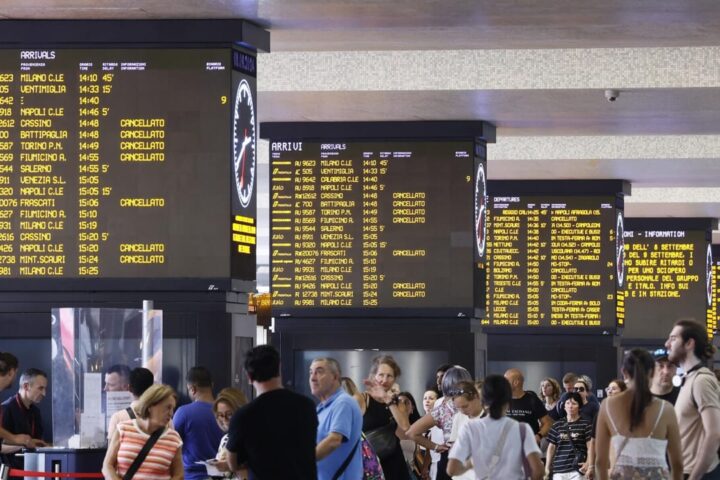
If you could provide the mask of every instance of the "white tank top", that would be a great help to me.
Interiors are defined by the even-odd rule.
[[[651,437],[658,425],[666,402],[656,399],[652,401],[661,401],[661,406],[653,427],[648,437],[629,437],[619,434],[609,409],[607,409],[608,417],[613,429],[611,441],[614,450],[617,455],[613,472],[625,472],[619,478],[633,478],[626,475],[630,473],[628,470],[645,473],[653,472],[653,476],[648,478],[669,478],[668,466],[666,458],[667,440],[654,438]]]

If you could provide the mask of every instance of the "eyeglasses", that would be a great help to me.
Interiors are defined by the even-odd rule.
[[[580,386],[582,387],[574,387],[573,391],[575,392],[579,392],[581,393],[586,391],[585,387]]]
[[[230,420],[232,417],[234,412],[228,412],[224,413],[216,413],[215,416],[217,419],[221,419]]]
[[[479,395],[476,389],[469,390],[461,389],[455,389],[448,392],[448,396],[453,397],[457,397],[463,395],[467,395],[471,397],[472,398],[479,396]]]

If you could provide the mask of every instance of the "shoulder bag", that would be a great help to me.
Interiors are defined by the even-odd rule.
[[[370,431],[366,432],[366,438],[372,447],[379,459],[383,460],[391,456],[396,451],[398,439],[395,433],[397,428],[394,421],[383,426]]]
[[[362,435],[357,441],[352,449],[349,454],[341,465],[332,478],[332,480],[338,480],[347,468],[352,460],[353,457],[362,439]]]
[[[364,433],[367,441],[369,442],[378,458],[382,461],[391,456],[397,448],[399,440],[396,435],[397,425],[394,420],[382,426]],[[370,397],[367,393],[365,393],[366,409],[369,407]]]
[[[149,452],[154,445],[165,430],[165,427],[163,427],[158,429],[152,433],[135,459],[123,477],[123,480],[131,480],[147,456]]]
[[[132,407],[128,407],[125,409],[128,414],[130,419],[135,419],[136,417],[134,410],[133,411]]]
[[[584,455],[576,447],[574,442],[573,442],[570,430],[570,424],[568,421],[566,425],[567,429],[568,440],[569,440],[573,450],[573,454],[572,467],[575,471],[580,471],[581,465],[585,460]]]

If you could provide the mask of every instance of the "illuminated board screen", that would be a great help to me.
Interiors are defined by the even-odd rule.
[[[659,338],[666,337],[677,320],[683,318],[693,318],[704,323],[711,311],[712,294],[711,255],[707,231],[663,228],[661,223],[654,230],[648,222],[636,223],[646,219],[627,219],[625,233],[627,281],[625,304],[626,319],[623,336],[627,338]]]
[[[711,282],[712,288],[712,312],[708,321],[708,331],[713,337],[717,331],[720,320],[720,245],[713,245],[711,250],[713,259],[712,274],[712,278]]]
[[[37,279],[228,278],[232,276],[254,280],[255,261],[254,230],[255,207],[254,192],[255,145],[254,118],[255,78],[233,68],[242,54],[226,49],[102,49],[0,50],[0,279]]]
[[[616,241],[616,228],[622,228],[621,211],[616,208],[615,196],[582,197],[570,196],[495,196],[490,185],[488,217],[489,233],[486,254],[487,282],[486,300],[487,316],[481,323],[490,327],[573,328],[616,327],[616,307],[615,296],[618,280],[617,252],[622,250],[621,242]]]
[[[320,311],[341,312],[345,315],[367,314],[367,309],[397,311],[419,310],[421,314],[470,312],[473,306],[474,204],[474,174],[473,141],[416,141],[280,142],[271,140],[271,280],[273,315],[288,313],[313,315]]]

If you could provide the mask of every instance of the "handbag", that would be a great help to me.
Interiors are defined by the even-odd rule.
[[[391,456],[397,448],[398,439],[395,433],[397,427],[393,421],[387,424],[365,433],[367,439],[374,451],[381,461]]]
[[[580,471],[581,466],[585,461],[585,457],[582,452],[577,449],[573,441],[570,433],[569,424],[567,426],[567,431],[568,439],[573,449],[573,454],[574,452],[572,463],[572,467],[574,471]]]
[[[161,427],[153,432],[145,443],[135,459],[123,477],[123,480],[131,480],[147,456],[149,452],[157,441],[164,431],[166,427]]]
[[[378,457],[373,450],[371,445],[367,440],[364,433],[361,436],[361,441],[360,445],[363,467],[363,480],[385,480],[383,471]]]
[[[432,462],[432,460],[429,449],[423,449],[418,447],[415,452],[414,459],[414,463],[413,468],[417,477],[421,480],[430,480],[430,469]]]

